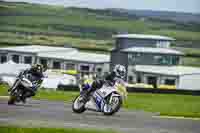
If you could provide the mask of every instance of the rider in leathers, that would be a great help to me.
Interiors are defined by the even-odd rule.
[[[32,82],[33,86],[32,88],[26,88],[30,90],[24,94],[22,98],[22,99],[25,103],[25,99],[28,97],[34,96],[35,95],[38,88],[39,88],[43,81],[44,76],[43,72],[45,71],[42,65],[38,64],[35,65],[31,67],[32,68],[26,70],[21,73],[24,75],[28,75],[28,77],[27,78]]]
[[[93,92],[98,89],[100,89],[103,85],[103,84],[107,83],[112,86],[116,84],[114,83],[118,80],[124,80],[125,75],[126,71],[125,67],[122,65],[116,65],[111,73],[110,73],[106,76],[104,80],[96,80],[92,83],[91,88],[90,90],[89,88],[89,91],[85,93],[83,97],[85,102],[88,100],[88,95],[92,92]]]

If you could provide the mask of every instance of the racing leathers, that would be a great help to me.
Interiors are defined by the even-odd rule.
[[[29,68],[31,69],[28,69],[22,72],[23,75],[26,75],[26,78],[31,81],[33,85],[32,88],[26,88],[30,91],[26,92],[23,96],[23,99],[27,98],[25,97],[30,97],[35,95],[37,90],[40,86],[42,83],[44,76],[42,72],[36,72],[33,68]]]

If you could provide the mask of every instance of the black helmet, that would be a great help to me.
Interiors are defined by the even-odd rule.
[[[42,67],[44,66],[40,64],[35,64],[37,65],[32,66],[32,70],[37,73],[42,73],[46,70]]]

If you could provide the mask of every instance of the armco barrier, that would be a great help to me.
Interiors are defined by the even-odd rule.
[[[200,90],[196,91],[190,90],[185,90],[169,89],[160,89],[144,88],[140,88],[128,87],[127,90],[128,92],[133,93],[131,92],[135,93],[139,92],[146,93],[153,93],[157,94],[155,93],[166,94],[178,94],[191,95],[195,95],[200,96]],[[78,86],[70,85],[66,86],[62,85],[59,85],[57,90],[66,91],[79,91],[79,87]]]
[[[76,85],[58,85],[58,86],[57,90],[66,91],[80,91],[78,86]]]
[[[171,94],[177,94],[192,95],[199,95],[200,97],[200,90],[196,91],[192,90],[184,90],[170,89],[159,89],[145,88],[138,88],[128,87],[127,90],[129,92],[135,92],[150,93],[156,93]]]

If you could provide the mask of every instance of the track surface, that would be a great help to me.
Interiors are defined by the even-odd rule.
[[[107,117],[100,113],[87,111],[82,114],[78,114],[72,113],[71,107],[71,103],[55,102],[43,101],[31,100],[25,105],[21,104],[10,106],[7,105],[7,101],[5,98],[4,100],[0,99],[0,125],[16,125],[30,127],[63,127],[86,128],[110,129],[125,133],[200,133],[200,121],[198,120],[177,119],[161,118],[153,117],[157,114],[148,113],[140,111],[134,111],[120,110],[116,115]]]

